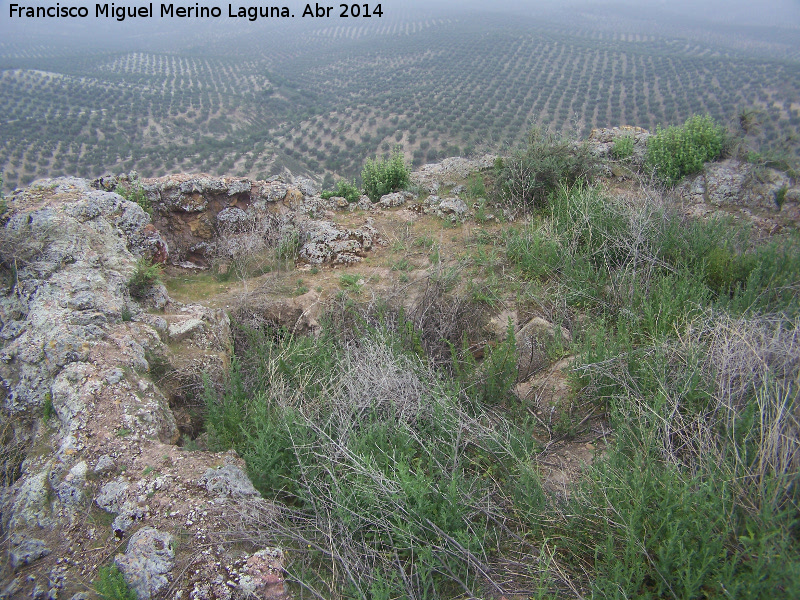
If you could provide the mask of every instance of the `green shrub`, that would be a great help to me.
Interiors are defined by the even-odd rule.
[[[377,202],[383,195],[407,188],[410,183],[410,169],[405,163],[400,148],[396,147],[391,157],[380,161],[373,159],[367,160],[361,174],[365,192],[372,202]]]
[[[135,591],[129,587],[122,573],[114,563],[110,566],[100,567],[98,571],[98,578],[94,583],[95,591],[105,600],[138,600]]]
[[[579,144],[567,139],[544,133],[538,127],[529,131],[526,147],[513,153],[509,158],[495,162],[495,191],[499,198],[507,203],[525,208],[544,206],[548,198],[562,186],[571,186],[580,181],[589,181],[593,179],[599,160],[593,156],[586,142]]]
[[[620,160],[627,158],[633,155],[635,142],[633,135],[626,135],[615,138],[611,152],[612,155],[615,159]]]
[[[142,187],[140,182],[136,180],[129,186],[120,185],[114,190],[124,198],[129,201],[134,202],[140,206],[148,215],[152,216],[152,207],[145,191]]]
[[[52,396],[51,392],[46,392],[44,397],[43,412],[43,417],[45,421],[49,421],[51,418],[57,414],[53,404]]]
[[[466,185],[466,194],[468,198],[475,200],[486,197],[486,190],[484,178],[480,173],[474,172],[469,175]]]
[[[544,232],[542,227],[537,224],[532,224],[521,229],[508,229],[505,233],[506,258],[519,268],[524,277],[531,279],[546,278],[559,271],[564,263],[565,250],[558,241]]]
[[[152,263],[149,259],[142,257],[137,261],[135,269],[128,282],[128,288],[132,297],[137,298],[143,298],[151,287],[160,283],[163,270],[163,266],[158,263]]]
[[[324,200],[336,196],[345,198],[350,203],[354,203],[358,201],[360,197],[360,191],[355,182],[356,181],[350,182],[342,179],[337,182],[333,190],[322,191],[321,196]]]
[[[702,598],[717,597],[794,598],[800,586],[800,560],[795,540],[798,439],[769,440],[771,435],[797,424],[786,408],[797,401],[792,381],[797,374],[795,322],[774,316],[733,319],[722,313],[696,313],[689,324],[671,328],[686,335],[661,342],[636,346],[620,330],[602,326],[587,341],[579,371],[587,375],[583,383],[607,403],[615,438],[605,457],[588,469],[586,482],[565,511],[571,515],[560,532],[566,560],[589,560],[594,570],[592,585],[595,597]],[[586,548],[579,540],[601,540],[596,547]],[[542,519],[541,510],[531,520]]]
[[[776,205],[779,209],[783,206],[788,189],[789,188],[785,185],[775,191],[775,201]]]
[[[669,185],[673,185],[686,175],[698,172],[703,168],[704,163],[715,159],[721,154],[727,135],[725,127],[717,125],[711,117],[695,115],[687,120],[682,127],[671,126],[666,129],[658,128],[656,134],[649,139],[647,144],[646,163],[660,179]]]
[[[515,465],[526,463],[533,446],[528,435],[509,436],[510,423],[495,429],[489,426],[500,416],[486,414],[477,402],[465,405],[457,387],[444,382],[416,353],[405,349],[404,339],[384,326],[372,327],[349,311],[345,318],[355,320],[352,331],[327,321],[317,339],[290,336],[281,331],[241,330],[246,340],[239,344],[228,382],[220,394],[207,387],[207,426],[213,448],[234,447],[247,462],[249,475],[265,497],[282,500],[280,530],[284,546],[302,548],[303,568],[293,574],[324,597],[410,597],[447,598],[465,593],[472,597],[484,597],[475,566],[487,563],[493,537],[502,533],[487,516],[500,509],[493,492],[496,483],[515,480]],[[508,357],[499,364],[502,351],[498,350],[496,372],[505,374],[516,359]],[[376,322],[385,318],[375,313],[367,319]],[[410,324],[405,321],[395,324],[405,331]],[[497,383],[507,387],[510,376]]]
[[[294,260],[302,244],[299,233],[295,230],[291,230],[284,235],[278,242],[276,249],[276,258],[280,260]]]
[[[342,288],[355,294],[359,294],[365,284],[365,278],[359,274],[342,274],[339,278],[339,284]]]

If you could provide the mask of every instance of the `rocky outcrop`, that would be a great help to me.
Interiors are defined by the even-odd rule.
[[[498,156],[487,154],[475,159],[456,157],[447,158],[438,163],[428,164],[422,166],[417,170],[411,173],[410,177],[412,184],[419,187],[423,192],[434,194],[444,187],[457,185],[467,179],[471,173],[491,168]]]
[[[649,131],[640,127],[630,126],[621,126],[609,128],[597,128],[592,130],[587,141],[591,152],[596,156],[603,159],[615,159],[613,152],[618,139],[632,138],[633,142],[632,154],[622,159],[637,167],[641,167],[645,161],[647,140],[652,136]],[[608,165],[606,174],[619,177],[626,178],[625,170],[613,162]]]
[[[308,221],[300,225],[302,245],[299,251],[300,260],[313,264],[329,263],[338,264],[351,264],[360,261],[366,252],[372,249],[374,243],[385,245],[385,241],[378,233],[372,225],[372,219],[367,219],[366,223],[360,227],[355,229],[344,228],[330,221]]]
[[[729,215],[750,221],[761,231],[767,234],[777,233],[785,224],[796,224],[800,219],[800,190],[785,173],[774,169],[764,168],[736,159],[728,159],[717,162],[707,163],[701,173],[688,177],[675,188],[674,197],[685,206],[686,213],[692,216],[705,217],[716,215]]]
[[[227,316],[221,311],[171,302],[162,285],[142,299],[131,297],[128,282],[142,256],[153,255],[153,249],[169,249],[169,244],[155,231],[145,210],[115,193],[91,188],[83,179],[42,180],[12,196],[0,230],[0,287],[0,431],[2,435],[0,510],[1,594],[7,597],[70,597],[98,577],[98,567],[114,562],[141,598],[176,594],[194,598],[229,598],[247,593],[232,576],[237,566],[266,548],[234,549],[225,540],[233,516],[244,510],[266,512],[270,507],[254,490],[237,455],[185,451],[175,443],[191,432],[192,416],[183,415],[187,401],[196,403],[203,376],[222,373],[232,344]],[[253,560],[259,573],[241,577],[250,590],[254,581],[280,579],[270,593],[283,593],[278,563]],[[223,585],[206,589],[185,574],[191,565]]]
[[[299,257],[303,261],[316,264],[327,262],[342,264],[358,261],[377,239],[377,233],[367,226],[352,230],[345,230],[327,221],[316,221],[321,217],[333,216],[333,212],[359,209],[368,211],[377,208],[364,196],[354,205],[339,197],[322,198],[313,182],[305,178],[297,178],[288,184],[281,176],[264,181],[239,178],[181,174],[152,179],[139,180],[135,175],[107,176],[94,181],[94,187],[113,191],[119,186],[142,190],[152,213],[153,231],[159,231],[169,248],[169,262],[180,266],[205,268],[216,262],[226,264],[234,262],[241,251],[251,253],[266,250],[299,233],[301,251]],[[388,201],[378,205],[383,209],[399,205]],[[402,192],[396,195],[403,201],[412,194]]]

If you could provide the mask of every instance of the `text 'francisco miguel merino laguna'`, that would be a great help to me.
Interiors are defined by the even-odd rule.
[[[63,6],[58,3],[54,6],[28,6],[12,3],[9,7],[9,18],[62,18],[77,17],[84,18],[90,16],[90,10],[85,6]],[[153,4],[134,6],[118,6],[113,3],[94,4],[94,17],[105,17],[123,21],[127,18],[150,18],[154,17]],[[223,15],[222,9],[217,6],[202,6],[196,3],[192,6],[182,6],[161,3],[159,17],[164,18],[217,18]],[[235,7],[228,3],[228,17],[234,18],[239,17],[254,21],[259,18],[294,17],[288,7],[268,6],[239,6]],[[335,12],[340,17],[382,17],[381,5],[340,4],[341,13]],[[330,17],[334,6],[323,6],[317,3],[305,5],[301,17]]]

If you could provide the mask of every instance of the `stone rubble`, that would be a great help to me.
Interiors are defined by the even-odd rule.
[[[172,249],[152,226],[147,212],[113,192],[94,188],[82,179],[41,180],[11,196],[0,229],[0,258],[7,274],[13,264],[15,274],[0,291],[0,421],[8,448],[16,449],[5,464],[7,485],[0,488],[0,565],[0,596],[11,598],[78,598],[98,576],[98,568],[115,562],[141,598],[157,597],[169,589],[188,595],[195,584],[183,574],[197,547],[209,544],[209,574],[228,579],[230,566],[266,548],[238,549],[225,542],[232,510],[268,511],[244,473],[244,463],[233,453],[187,452],[175,444],[192,429],[180,419],[185,394],[202,389],[203,376],[220,377],[230,357],[230,325],[225,312],[197,305],[183,305],[169,299],[163,286],[141,300],[131,297],[127,284],[141,257],[156,259]],[[174,205],[197,216],[212,203],[194,195],[194,188],[167,187]],[[210,179],[196,185],[234,198],[252,188],[239,179],[224,187]],[[277,582],[265,599],[282,594],[282,571],[277,567],[269,572]],[[246,589],[227,586],[226,598],[249,593],[254,583]]]

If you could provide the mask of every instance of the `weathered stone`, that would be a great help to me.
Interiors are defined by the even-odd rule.
[[[259,494],[248,477],[239,467],[230,464],[217,468],[210,468],[202,475],[198,483],[205,488],[211,493],[216,495],[237,498],[251,496],[258,496]]]
[[[571,342],[571,334],[564,328],[553,324],[540,317],[536,317],[531,320],[516,333],[516,337],[518,360],[518,379],[522,382],[548,364],[546,349],[548,345],[561,344],[565,346]]]
[[[704,170],[704,176],[707,202],[715,206],[735,205],[749,207],[757,207],[778,211],[776,198],[779,190],[790,187],[791,181],[786,174],[772,169],[762,169],[757,171],[755,165],[734,159],[728,159],[718,162],[706,163]]]
[[[180,342],[201,332],[205,329],[205,324],[201,319],[193,318],[187,319],[170,323],[168,329],[168,334],[171,341],[176,342]]]
[[[290,598],[285,583],[282,551],[278,548],[266,548],[251,555],[247,560],[242,574],[239,578],[239,587],[247,596],[254,597],[264,600],[282,600]]]
[[[244,210],[236,207],[229,207],[224,209],[217,214],[217,221],[222,225],[235,228],[244,224],[250,221],[250,218]]]
[[[423,165],[409,176],[412,183],[428,193],[436,193],[442,185],[448,185],[464,180],[473,172],[478,172],[492,167],[497,156],[488,154],[476,159],[469,159],[458,157],[447,158],[437,163]]]
[[[22,479],[11,498],[12,502],[9,510],[4,509],[2,514],[4,522],[8,517],[5,528],[9,532],[21,531],[27,528],[48,528],[52,526],[53,522],[52,510],[49,498],[49,484],[48,479],[49,469],[45,468],[44,470]]]
[[[117,480],[106,483],[102,486],[99,493],[95,498],[95,503],[101,508],[112,513],[119,513],[125,500],[125,494],[130,484],[122,480]]]
[[[180,528],[197,541],[209,531],[219,530],[224,506],[231,497],[214,495],[189,483],[220,461],[220,455],[205,452],[183,453],[173,446],[180,434],[169,402],[176,398],[175,412],[180,414],[183,395],[201,395],[203,374],[220,378],[230,354],[230,324],[225,311],[170,302],[164,286],[155,286],[145,299],[131,299],[127,285],[139,255],[146,255],[145,242],[161,239],[142,208],[107,190],[92,190],[81,180],[56,180],[15,192],[9,200],[2,233],[21,247],[14,290],[0,295],[0,379],[3,409],[21,424],[14,432],[22,449],[34,449],[22,463],[21,473],[13,484],[0,490],[0,553],[29,574],[14,595],[50,597],[77,584],[76,574],[94,569],[93,554],[76,551],[83,544],[103,547],[106,554],[114,551],[116,538],[99,529],[94,519],[75,518],[89,513],[88,499],[117,516],[112,526],[117,537],[123,537],[141,524],[169,531]],[[193,177],[160,186],[142,183],[158,216],[166,209],[161,194],[168,198],[187,232],[188,221],[205,213],[182,213],[181,205],[196,194],[209,196],[209,207],[231,208],[228,214],[241,219],[240,207],[246,206],[247,185]],[[210,549],[213,565],[232,560],[225,549]],[[159,356],[176,371],[157,378]],[[152,594],[169,574],[165,571],[150,578]],[[197,505],[214,500],[214,511],[190,512]],[[169,312],[161,317],[143,309],[169,306]],[[56,415],[45,424],[37,422],[51,406]],[[237,504],[260,501],[257,495],[242,495]],[[10,568],[0,586],[13,589]],[[55,557],[70,557],[70,568],[65,570]],[[241,460],[225,456],[243,473]],[[143,476],[127,480],[132,472]]]
[[[116,555],[114,562],[124,575],[127,582],[136,593],[139,600],[149,600],[155,597],[168,586],[169,580],[166,576],[173,567],[175,554],[172,545],[173,541],[171,534],[163,532],[151,527],[142,527],[131,537],[124,555]]]
[[[129,500],[124,502],[120,509],[119,514],[112,523],[111,528],[117,538],[121,538],[130,528],[136,520],[140,520],[144,515],[142,508],[132,501]]]
[[[451,197],[442,200],[438,206],[438,211],[443,215],[454,215],[459,218],[463,217],[468,212],[468,208],[465,202],[458,198]]]
[[[301,205],[304,199],[304,194],[295,188],[289,188],[286,193],[283,199],[283,203],[290,208],[296,208]]]
[[[390,208],[400,206],[406,202],[406,197],[404,193],[400,192],[396,192],[388,194],[381,197],[379,201],[379,205],[383,208]]]
[[[310,179],[303,177],[295,177],[293,181],[294,185],[306,196],[316,196],[319,192],[319,187]]]
[[[21,541],[19,544],[15,545],[9,553],[9,563],[14,572],[20,567],[30,564],[50,554],[51,550],[43,540],[32,538],[28,538]]]
[[[336,208],[341,209],[347,208],[349,205],[348,201],[344,197],[336,196],[332,196],[329,200]]]
[[[108,473],[114,470],[116,467],[114,460],[108,455],[102,455],[97,461],[94,469],[94,473],[100,475]]]
[[[88,470],[88,466],[85,461],[81,461],[70,469],[63,481],[62,481],[55,486],[55,490],[58,497],[64,507],[71,511],[76,510],[82,503],[84,495],[83,491],[86,481],[86,477]]]

